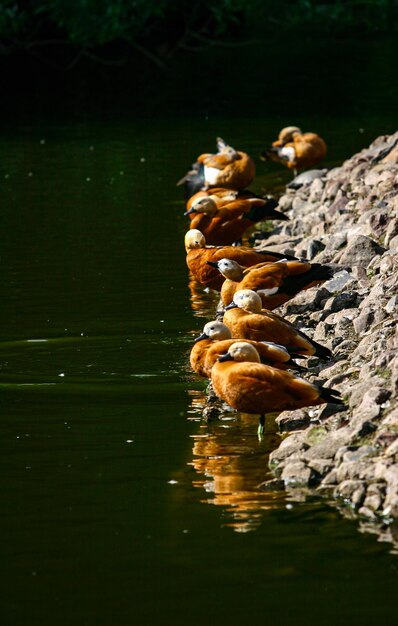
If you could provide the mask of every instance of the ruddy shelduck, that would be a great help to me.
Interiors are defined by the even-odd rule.
[[[323,160],[327,151],[327,147],[325,142],[318,134],[310,132],[302,133],[300,128],[293,126],[283,128],[279,134],[278,140],[273,142],[271,148],[263,152],[261,156],[265,160],[269,159],[280,163],[295,171],[311,168]]]
[[[225,355],[220,357],[213,367],[211,373],[211,379],[214,390],[218,397],[237,410],[246,413],[260,415],[259,436],[264,432],[265,413],[278,412],[331,402],[337,403],[341,402],[338,392],[310,382],[298,377],[290,372],[262,364],[258,352],[254,346],[241,340],[231,345]]]
[[[291,299],[300,291],[329,279],[333,276],[333,270],[329,266],[297,260],[281,260],[273,263],[265,262],[246,268],[241,266],[234,260],[223,258],[216,262],[207,262],[218,269],[225,279],[221,289],[221,298],[224,305],[230,304],[236,291],[243,289],[249,289],[259,293],[264,307],[271,310],[281,305]]]
[[[285,220],[289,218],[284,214],[274,210],[278,203],[272,198],[265,199],[256,197],[239,199],[231,202],[220,201],[214,196],[197,196],[189,210],[185,214],[191,217],[191,228],[195,228],[204,233],[209,243],[215,245],[229,245],[240,240],[243,234],[256,223],[265,220]]]
[[[210,377],[211,370],[218,357],[227,352],[230,346],[237,341],[233,338],[230,329],[222,322],[218,320],[214,320],[205,324],[202,334],[196,338],[190,354],[190,363],[193,370],[201,376],[206,377]],[[265,342],[248,340],[257,350],[260,356],[260,362],[284,369],[290,369],[303,370],[303,368],[292,360],[292,358],[302,358],[295,350],[289,351],[285,346],[279,345],[273,342]]]
[[[271,341],[284,346],[290,351],[294,350],[305,356],[316,356],[323,360],[329,358],[333,355],[329,349],[321,345],[296,328],[287,320],[273,312],[263,308],[260,296],[256,292],[249,290],[240,290],[235,293],[232,304],[228,307],[224,314],[223,321],[229,328],[234,338],[247,339],[258,341]]]
[[[185,234],[186,263],[195,278],[203,285],[219,291],[225,279],[216,266],[208,264],[208,262],[217,263],[220,259],[225,258],[231,259],[237,262],[240,266],[247,267],[254,266],[261,262],[267,261],[271,262],[276,261],[284,256],[280,253],[265,250],[257,251],[252,248],[244,246],[207,246],[205,237],[202,232],[196,229],[191,229]]]
[[[255,198],[261,198],[264,200],[269,200],[272,196],[261,196],[248,189],[239,190],[220,187],[212,187],[206,190],[202,190],[190,197],[186,203],[187,210],[189,210],[198,198],[202,198],[212,196],[219,207],[223,205],[237,200]]]
[[[206,189],[210,187],[223,187],[235,189],[243,189],[251,183],[255,175],[255,165],[253,159],[245,152],[236,150],[222,139],[217,137],[217,153],[209,153],[201,154],[193,165],[191,169],[176,185],[184,184],[186,199],[201,189]]]

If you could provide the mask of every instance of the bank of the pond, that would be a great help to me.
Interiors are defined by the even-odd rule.
[[[264,484],[264,489],[279,486],[301,497],[309,492],[334,497],[348,514],[356,513],[368,528],[382,533],[384,539],[398,542],[394,534],[394,522],[398,517],[398,331],[397,327],[398,313],[398,132],[393,135],[379,137],[371,145],[325,175],[295,190],[289,188],[280,199],[279,208],[289,215],[291,220],[264,242],[256,242],[261,246],[324,263],[332,263],[342,266],[334,278],[321,287],[305,290],[279,310],[290,321],[333,351],[333,359],[322,364],[316,359],[310,359],[312,379],[339,390],[346,406],[313,408],[283,413],[276,419],[282,431],[293,431],[270,456],[270,465],[276,480]]]

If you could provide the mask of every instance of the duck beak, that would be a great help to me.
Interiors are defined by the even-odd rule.
[[[198,212],[193,208],[189,209],[188,211],[184,212],[184,216],[187,216],[193,213],[194,213]]]
[[[238,304],[237,306],[234,302],[231,302],[230,304],[224,307],[224,310],[229,310],[235,308],[237,308]]]
[[[207,264],[217,269],[218,269],[218,263],[216,262],[206,261],[206,265]]]
[[[194,343],[198,342],[204,339],[208,339],[209,337],[206,333],[202,333],[201,335],[194,339]]]
[[[218,360],[219,362],[232,361],[234,360],[232,356],[228,353],[226,353],[218,358]]]

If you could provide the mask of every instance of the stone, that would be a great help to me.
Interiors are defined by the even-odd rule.
[[[281,432],[291,432],[297,430],[301,430],[306,427],[310,424],[310,417],[306,411],[302,409],[292,411],[286,411],[279,415],[275,420]]]
[[[343,461],[348,462],[355,462],[369,457],[373,457],[377,455],[377,450],[374,446],[368,445],[364,445],[353,450],[349,450],[343,454]]]
[[[357,505],[362,502],[365,496],[365,486],[363,481],[355,480],[345,480],[336,486],[334,493],[335,497],[339,497],[351,502],[355,505]]]
[[[395,261],[393,256],[388,254],[384,254],[381,259],[380,264],[380,273],[383,274],[388,274],[394,270]]]
[[[340,447],[345,443],[347,436],[345,429],[340,429],[339,431],[333,432],[329,432],[321,441],[305,451],[305,457],[307,460],[312,459],[332,459]]]
[[[398,218],[393,218],[390,222],[387,227],[384,240],[386,246],[389,246],[391,240],[398,235]]]
[[[358,303],[358,297],[356,292],[349,291],[345,291],[334,296],[328,299],[325,304],[325,308],[331,312],[338,312],[344,309],[348,309],[355,308]]]
[[[285,486],[285,484],[283,480],[277,479],[270,479],[272,480],[265,481],[261,483],[257,486],[257,489],[261,491],[283,491]]]
[[[313,472],[310,467],[306,466],[303,462],[299,461],[289,462],[283,469],[281,477],[284,482],[285,486],[291,488],[301,487],[305,487],[309,485],[314,478]]]
[[[366,266],[374,257],[376,255],[380,255],[385,252],[385,248],[382,247],[369,237],[361,235],[357,235],[350,240],[340,260],[341,264]]]
[[[365,502],[364,505],[359,508],[358,511],[358,515],[365,517],[371,520],[375,520],[376,516],[373,509],[368,506],[365,506]]]
[[[393,295],[387,303],[385,307],[384,307],[386,312],[390,314],[397,310],[398,310],[398,295]]]
[[[316,472],[320,477],[324,477],[329,474],[333,467],[333,463],[329,460],[325,459],[313,459],[309,461],[308,466]]]
[[[385,451],[385,455],[388,457],[390,456],[394,456],[398,455],[398,433],[395,434],[396,438],[395,441],[394,441],[389,445]]]
[[[331,294],[336,293],[340,291],[349,283],[353,280],[353,276],[350,272],[346,270],[341,270],[343,271],[338,272],[334,275],[332,279],[323,283],[323,288]]]
[[[361,312],[359,316],[354,319],[353,324],[354,329],[357,334],[361,335],[369,329],[374,319],[374,315],[373,311],[369,309],[366,309]]]
[[[324,184],[320,177],[316,178],[316,180],[315,178],[310,186],[309,202],[315,203],[316,202],[321,200]]]
[[[314,239],[309,242],[306,252],[306,257],[308,260],[312,260],[319,252],[325,249],[325,244],[320,241],[321,240]]]
[[[332,469],[324,478],[322,481],[322,485],[325,486],[332,486],[336,484],[337,484],[337,474],[336,469]]]
[[[285,461],[294,454],[297,454],[303,450],[305,450],[308,448],[308,444],[305,443],[302,433],[293,433],[284,439],[276,450],[272,451],[269,458],[269,467],[275,471],[279,464],[283,463]]]
[[[305,441],[311,446],[315,445],[324,439],[328,432],[324,426],[314,426],[306,430],[305,437]]]

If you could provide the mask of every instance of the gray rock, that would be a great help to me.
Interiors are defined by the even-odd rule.
[[[398,235],[398,218],[393,218],[390,222],[387,227],[384,240],[385,243],[388,247],[392,239]]]
[[[373,457],[377,455],[377,449],[373,446],[368,445],[364,445],[353,450],[349,450],[343,454],[343,462],[356,462],[361,460],[365,458]]]
[[[257,487],[260,491],[283,491],[285,486],[285,484],[283,480],[277,479],[270,479],[272,480],[265,481],[259,484]]]
[[[323,284],[323,288],[327,290],[329,294],[336,293],[340,291],[349,283],[353,280],[352,274],[346,270],[342,270],[334,275],[331,280],[327,281]]]
[[[309,170],[301,173],[292,180],[287,186],[287,188],[292,189],[298,189],[303,186],[310,185],[315,179],[324,177],[327,173],[327,169],[315,169]]]
[[[329,474],[333,467],[333,463],[329,460],[323,459],[313,459],[309,461],[308,466],[316,472],[319,477],[324,477]]]
[[[357,506],[362,503],[364,499],[366,491],[364,482],[357,480],[345,480],[335,487],[334,493],[335,497],[339,497],[345,499],[343,500],[348,501]]]
[[[385,455],[388,457],[390,456],[394,456],[398,455],[398,433],[395,433],[396,437],[397,437],[388,447],[385,451]]]
[[[305,457],[307,460],[314,459],[333,459],[340,447],[345,444],[347,437],[347,433],[345,429],[341,429],[336,432],[331,432],[318,443],[314,445],[309,449],[305,451]]]
[[[370,238],[362,235],[357,235],[350,240],[340,260],[341,263],[352,266],[357,265],[365,266],[373,259],[375,255],[382,255],[386,250],[383,248]]]
[[[309,242],[306,252],[306,257],[308,260],[312,260],[319,252],[325,249],[325,244],[320,241],[321,240],[314,239]]]
[[[370,507],[365,505],[365,502],[364,505],[359,508],[358,511],[358,515],[365,517],[371,520],[376,520],[376,516],[373,509]]]
[[[290,432],[303,429],[307,427],[310,423],[310,417],[304,409],[293,411],[286,411],[279,415],[275,420],[281,432]]]
[[[393,295],[387,303],[385,307],[385,311],[390,314],[397,310],[398,308],[398,295]]]
[[[303,462],[299,461],[289,462],[283,469],[281,478],[284,482],[285,486],[290,488],[303,487],[309,486],[314,479],[314,475],[310,467],[306,466]]]
[[[364,309],[360,314],[360,315],[353,320],[353,325],[355,332],[359,335],[361,335],[369,329],[374,319],[374,312],[368,309]]]
[[[337,473],[336,469],[332,469],[324,478],[322,481],[322,485],[325,486],[332,486],[337,484]]]
[[[269,461],[269,466],[275,472],[280,464],[281,464],[289,458],[308,448],[308,444],[305,443],[302,433],[293,433],[281,442],[280,446],[270,454]]]
[[[332,312],[337,312],[349,308],[355,308],[358,302],[358,296],[356,292],[348,291],[344,291],[346,292],[339,293],[326,301],[325,306],[326,309]]]

